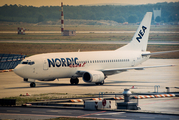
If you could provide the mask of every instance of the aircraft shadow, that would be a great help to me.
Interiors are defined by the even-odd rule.
[[[59,87],[64,86],[62,87],[66,86],[70,86],[68,87],[75,86],[81,87],[85,86],[89,87],[98,86],[102,86],[100,87],[107,86],[105,87],[110,86],[122,86],[120,87],[124,86],[127,87],[125,86],[129,87],[133,86],[133,83],[151,83],[147,81],[113,81],[111,82],[106,82],[102,85],[97,85],[93,83],[81,83],[80,85],[80,83],[77,85],[73,85],[65,83],[58,83],[60,84],[56,83],[48,83],[36,82],[36,87],[34,88],[38,88],[51,87]],[[30,84],[29,86],[23,87],[14,87],[4,88],[7,89],[21,89],[30,88]],[[147,87],[153,87],[153,85],[136,85],[134,86]],[[120,83],[132,83],[129,85],[120,85]],[[28,82],[27,84],[29,84]],[[115,84],[116,83],[118,84]]]

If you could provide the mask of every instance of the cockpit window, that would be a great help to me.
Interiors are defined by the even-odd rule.
[[[32,65],[36,63],[32,61],[33,62],[28,62],[29,65]]]
[[[29,62],[21,62],[21,64],[27,64]]]
[[[33,61],[22,61],[21,64],[25,64],[32,65],[36,63]]]

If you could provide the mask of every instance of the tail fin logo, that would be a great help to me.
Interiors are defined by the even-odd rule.
[[[148,27],[142,26],[142,30],[139,31],[138,36],[137,38],[136,36],[136,40],[140,43],[140,39],[142,39],[143,35],[144,37],[145,31],[147,28]]]

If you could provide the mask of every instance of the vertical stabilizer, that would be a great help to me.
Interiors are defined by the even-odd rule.
[[[146,51],[147,47],[148,40],[150,28],[151,20],[152,16],[152,12],[147,12],[144,17],[141,23],[133,37],[131,41],[131,42],[124,46],[116,50],[126,50],[141,51]]]

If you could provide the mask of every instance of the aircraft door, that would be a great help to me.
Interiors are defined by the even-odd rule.
[[[48,70],[48,64],[47,60],[44,60],[43,65],[43,70]]]
[[[134,67],[135,65],[135,59],[134,61],[133,59],[132,64],[131,66]]]

